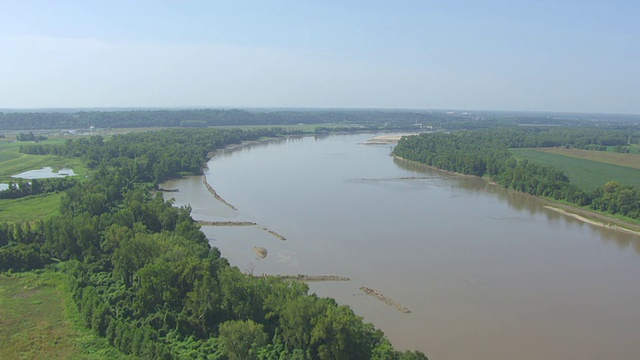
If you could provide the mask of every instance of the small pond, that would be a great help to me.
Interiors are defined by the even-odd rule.
[[[52,167],[44,167],[41,169],[28,171],[12,176],[13,178],[34,179],[53,178],[71,176],[77,175],[71,170],[73,169],[63,168],[56,172],[53,171]]]

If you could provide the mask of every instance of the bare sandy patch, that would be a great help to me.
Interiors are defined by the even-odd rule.
[[[640,235],[640,231],[636,231],[619,226],[616,224],[605,223],[592,220],[577,214],[571,213],[563,209],[546,205],[543,207],[553,211],[554,211],[573,218],[588,224],[592,225],[606,228],[637,235]]]
[[[404,136],[418,135],[415,133],[408,133],[406,134],[381,135],[372,138],[367,140],[367,141],[363,144],[368,145],[389,144],[396,143]]]

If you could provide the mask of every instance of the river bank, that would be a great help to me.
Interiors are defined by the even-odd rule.
[[[403,133],[405,134],[382,135],[375,136],[360,144],[367,145],[388,145],[395,144],[405,136],[419,135],[415,133]]]
[[[640,236],[640,227],[634,224],[629,223],[604,215],[579,208],[577,208],[567,205],[549,202],[555,206],[545,205],[544,207],[548,209],[562,214],[592,225]]]
[[[640,236],[640,225],[632,223],[616,218],[612,216],[569,204],[559,202],[507,188],[505,188],[488,177],[481,177],[445,170],[432,166],[393,155],[395,159],[441,172],[454,176],[472,178],[479,178],[494,186],[499,187],[504,190],[511,193],[516,193],[531,198],[535,199],[543,204],[546,209],[557,212],[588,224],[630,234]]]

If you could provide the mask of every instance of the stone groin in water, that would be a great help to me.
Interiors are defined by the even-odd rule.
[[[244,221],[206,221],[198,220],[197,223],[202,226],[254,226],[258,224],[254,222]]]
[[[347,281],[351,280],[347,277],[335,275],[305,275],[301,274],[295,275],[269,275],[264,274],[256,277],[273,277],[285,280],[299,281],[304,282],[310,282],[331,281]]]
[[[281,235],[276,232],[265,227],[263,227],[263,230],[267,232],[273,236],[283,241],[287,240],[286,239],[285,237]]]
[[[380,300],[389,305],[393,307],[397,310],[403,313],[410,313],[411,311],[405,307],[395,302],[391,299],[387,297],[379,292],[377,290],[366,287],[361,287],[359,289],[369,295],[377,297]]]
[[[177,192],[180,190],[178,189],[166,189],[158,186],[156,189],[158,190],[156,191],[165,192]]]
[[[232,209],[236,211],[238,210],[236,207],[229,203],[220,196],[217,193],[213,188],[207,181],[206,175],[203,175],[203,183],[211,194],[219,201],[223,203]]]

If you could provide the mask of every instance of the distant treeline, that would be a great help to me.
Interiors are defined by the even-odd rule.
[[[615,130],[568,128],[494,128],[450,133],[436,133],[405,137],[399,142],[393,152],[397,156],[429,165],[440,169],[478,176],[488,176],[502,186],[538,196],[550,197],[556,200],[563,200],[581,206],[588,206],[594,210],[615,214],[620,214],[633,219],[640,219],[640,196],[638,190],[631,186],[612,181],[588,193],[572,184],[562,170],[534,164],[526,160],[517,161],[507,149],[512,148],[528,148],[557,146],[589,149],[593,147],[606,146],[619,146],[622,150],[625,145],[637,144],[640,137],[640,132],[634,132]]]
[[[56,148],[62,156],[81,156],[96,169],[92,178],[77,183],[62,195],[59,215],[32,223],[0,224],[0,269],[17,271],[42,267],[55,261],[68,275],[71,296],[85,325],[123,353],[152,359],[427,359],[421,352],[397,352],[383,334],[358,316],[347,306],[339,306],[334,300],[309,294],[307,284],[252,276],[230,266],[217,249],[212,247],[191,216],[189,207],[176,208],[159,193],[152,196],[153,184],[182,173],[199,173],[208,153],[228,145],[267,136],[278,136],[273,130],[252,130],[178,129],[116,136],[106,143],[99,136],[71,141],[58,148],[46,147],[50,153]]]
[[[404,123],[415,123],[417,119],[426,120],[428,116],[421,114],[402,112],[370,111],[258,111],[236,110],[202,109],[200,110],[143,110],[121,111],[84,111],[72,113],[44,113],[32,112],[0,113],[0,129],[28,130],[37,129],[79,129],[94,126],[100,128],[161,127],[197,127],[243,125],[286,125],[340,123],[351,124],[376,124],[383,125],[387,122]]]
[[[88,129],[91,125],[100,128],[171,127],[197,127],[243,125],[285,125],[308,124],[353,124],[378,127],[382,129],[395,128],[405,129],[426,126],[448,129],[474,129],[509,124],[552,125],[573,125],[609,127],[632,127],[640,121],[640,116],[624,115],[604,115],[525,113],[479,112],[474,114],[461,112],[428,111],[376,110],[282,110],[193,109],[189,110],[139,110],[115,111],[40,112],[0,112],[0,130],[73,129]]]
[[[43,141],[47,139],[48,138],[42,135],[34,135],[33,131],[28,133],[20,133],[16,136],[16,140],[19,141]]]

